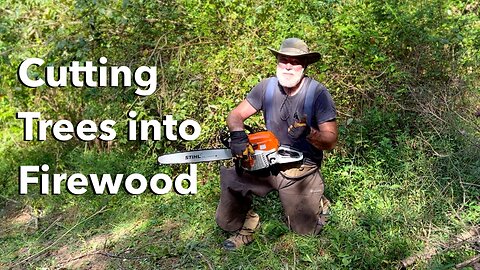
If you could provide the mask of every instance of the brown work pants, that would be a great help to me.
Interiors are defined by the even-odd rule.
[[[277,190],[281,201],[289,228],[300,234],[318,234],[322,226],[319,224],[320,202],[324,189],[324,185],[321,175],[317,166],[300,165],[295,168],[288,169],[281,171],[277,175],[259,176],[245,172],[242,176],[238,176],[233,168],[229,168],[221,167],[220,172],[221,191],[220,200],[216,213],[216,222],[222,229],[232,232],[240,229],[244,222],[246,214],[252,205],[252,195],[262,196],[263,197],[273,190]]]

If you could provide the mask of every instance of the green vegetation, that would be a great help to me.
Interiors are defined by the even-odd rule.
[[[480,8],[478,1],[444,0],[421,1],[371,0],[322,1],[266,0],[205,0],[152,1],[148,0],[97,1],[5,0],[0,3],[0,255],[0,268],[27,269],[51,268],[122,269],[394,269],[401,260],[430,248],[439,248],[432,258],[416,260],[415,269],[450,269],[478,253],[478,246],[466,244],[450,248],[443,246],[453,236],[480,224],[480,117],[474,116],[480,109]],[[193,196],[141,194],[95,195],[90,191],[80,197],[64,192],[56,196],[41,196],[37,187],[24,196],[18,195],[18,166],[49,164],[51,173],[142,174],[147,177],[162,172],[173,176],[185,171],[183,166],[157,166],[156,159],[159,154],[179,150],[219,146],[215,135],[224,127],[227,114],[259,80],[273,74],[275,61],[267,47],[278,47],[284,37],[301,37],[324,57],[309,68],[307,73],[321,81],[330,89],[339,113],[340,142],[334,151],[327,153],[322,171],[326,182],[326,195],[333,201],[332,220],[319,237],[294,235],[283,224],[281,207],[274,193],[255,201],[263,225],[254,243],[236,252],[224,252],[219,245],[228,236],[215,225],[215,210],[219,195],[218,162],[198,165],[198,194]],[[16,75],[19,64],[28,57],[43,58],[48,65],[61,66],[74,61],[96,61],[103,56],[108,58],[108,65],[127,65],[133,70],[140,66],[158,66],[158,90],[150,97],[138,97],[134,93],[136,87],[30,88],[21,85]],[[113,143],[80,141],[58,142],[49,137],[45,142],[24,142],[22,122],[14,117],[21,111],[42,112],[42,119],[78,121],[115,119],[117,136]],[[195,141],[167,141],[128,142],[126,136],[127,111],[138,111],[137,119],[159,119],[170,113],[178,120],[195,119],[202,125],[202,135]],[[249,121],[252,126],[264,126],[258,115]],[[32,70],[31,76],[43,76],[39,70]]]

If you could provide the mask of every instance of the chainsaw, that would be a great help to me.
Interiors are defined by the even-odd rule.
[[[249,142],[253,146],[254,153],[243,158],[239,159],[235,158],[235,165],[236,169],[243,169],[249,171],[255,171],[267,168],[275,164],[281,164],[301,161],[303,158],[303,153],[287,146],[280,146],[279,141],[271,131],[262,131],[254,133],[247,134]],[[198,150],[168,154],[157,157],[160,164],[183,164],[225,160],[233,158],[230,148],[221,148],[219,149],[210,149]],[[224,132],[220,134],[220,139],[225,146],[229,147],[229,139]]]

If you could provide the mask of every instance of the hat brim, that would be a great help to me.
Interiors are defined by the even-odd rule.
[[[317,52],[313,52],[307,53],[302,54],[293,52],[281,52],[271,48],[268,48],[272,53],[274,56],[278,58],[278,55],[288,56],[295,57],[303,58],[305,59],[307,63],[305,64],[309,65],[314,63],[320,60],[321,58],[321,54]]]

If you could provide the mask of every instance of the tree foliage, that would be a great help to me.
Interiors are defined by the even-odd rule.
[[[47,220],[57,214],[77,209],[79,216],[87,216],[103,204],[115,205],[113,213],[127,212],[119,218],[127,223],[129,213],[142,209],[149,215],[156,213],[162,218],[148,218],[139,236],[146,246],[135,251],[157,258],[178,258],[170,266],[188,268],[196,263],[194,252],[205,253],[216,266],[229,268],[244,264],[252,268],[284,267],[283,261],[308,268],[359,269],[393,268],[396,262],[420,249],[423,244],[417,237],[445,238],[448,234],[479,222],[480,135],[479,108],[480,100],[480,35],[479,4],[475,1],[445,0],[422,1],[372,0],[324,1],[266,0],[176,0],[73,1],[31,0],[20,1],[6,0],[0,3],[0,145],[0,186],[3,199],[12,198],[41,212]],[[277,48],[285,37],[303,38],[312,50],[320,52],[323,60],[307,68],[307,73],[325,84],[336,102],[341,136],[336,150],[327,154],[323,171],[326,179],[327,194],[335,203],[332,224],[324,233],[325,239],[304,238],[288,234],[279,240],[263,239],[258,246],[246,251],[250,266],[238,255],[230,255],[224,260],[216,252],[214,242],[223,238],[219,231],[202,246],[202,230],[214,230],[214,210],[218,194],[218,169],[210,163],[203,168],[201,194],[195,198],[166,197],[165,201],[146,195],[139,198],[123,195],[115,197],[75,196],[18,196],[18,165],[48,164],[58,172],[142,173],[152,175],[159,172],[178,173],[185,168],[158,168],[154,160],[160,153],[217,146],[216,133],[225,127],[226,115],[260,79],[274,75],[275,60],[266,47]],[[42,58],[50,66],[64,66],[73,61],[97,61],[106,56],[109,65],[125,65],[133,70],[140,66],[157,66],[157,91],[149,97],[135,96],[135,87],[49,87],[29,88],[21,85],[17,77],[17,69],[22,61],[30,57]],[[45,142],[24,142],[22,122],[14,117],[19,111],[39,111],[44,119],[68,119],[75,123],[87,118],[99,122],[105,119],[118,121],[117,138],[113,143],[85,143],[77,139],[67,143],[56,142],[50,138]],[[203,126],[200,138],[192,142],[166,141],[129,142],[125,137],[128,110],[138,111],[137,119],[159,119],[170,113],[178,120],[195,119]],[[32,236],[19,234],[8,236],[4,264],[24,258],[14,252],[26,245],[38,250],[46,236],[38,232]],[[148,244],[157,226],[169,223],[186,222],[192,231],[163,231],[162,241],[178,242],[158,248]],[[463,248],[456,253],[437,255],[432,262],[425,261],[421,266],[426,269],[453,264],[473,253],[471,248]],[[282,215],[274,196],[258,203],[266,218]],[[267,223],[263,232],[267,238],[284,234],[281,224]],[[185,215],[198,208],[208,216],[186,221]],[[144,265],[132,262],[129,267],[159,266],[153,258]],[[30,77],[44,77],[43,68],[31,69]],[[261,116],[247,120],[254,126],[263,127]],[[80,226],[77,233],[84,236],[97,233]],[[130,244],[131,239],[110,248],[118,251]],[[32,244],[17,244],[23,240],[42,239]],[[265,254],[266,262],[256,260],[254,254]],[[158,204],[163,212],[141,205]],[[99,229],[111,229],[98,218]],[[434,236],[421,235],[423,231],[434,229]],[[113,215],[103,218],[119,226]],[[28,266],[49,265],[48,259]],[[193,236],[193,243],[182,239],[182,235]],[[262,202],[273,206],[267,209]],[[281,258],[274,258],[272,250]]]

